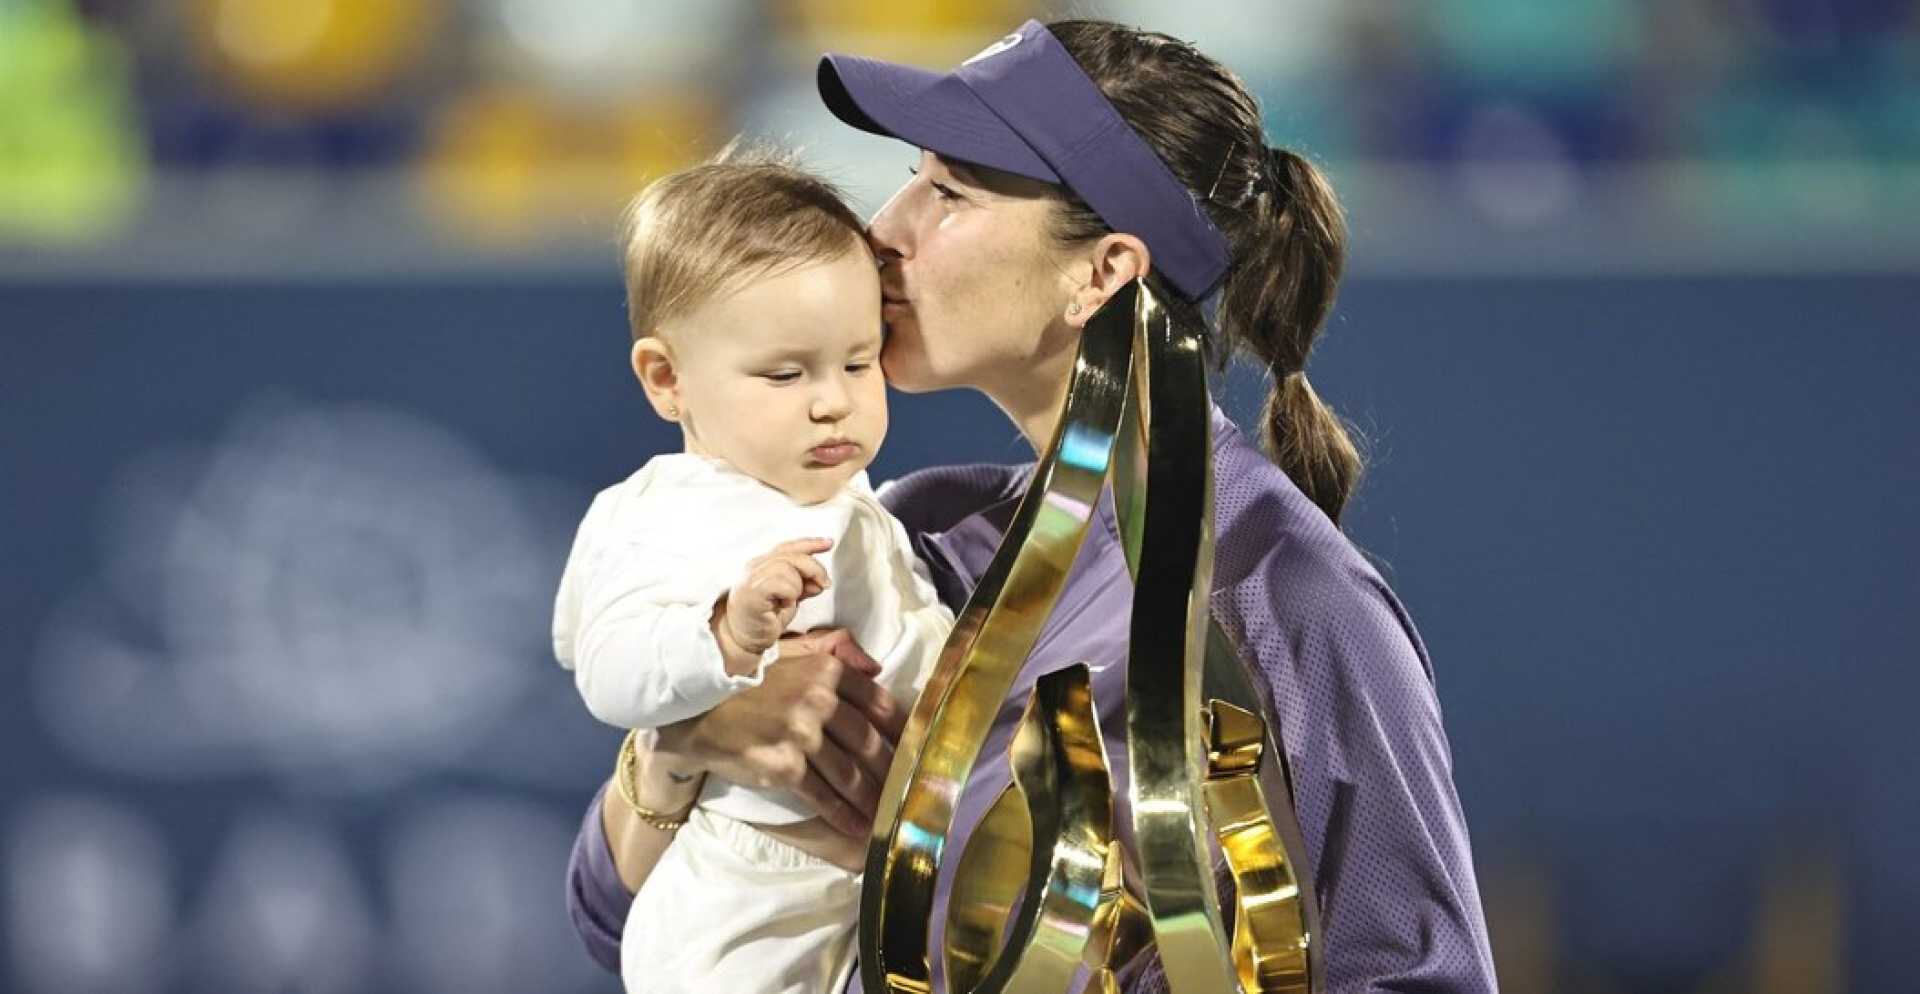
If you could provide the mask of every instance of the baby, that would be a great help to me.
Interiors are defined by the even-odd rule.
[[[595,498],[579,529],[556,599],[554,647],[595,717],[620,727],[652,728],[701,714],[737,690],[754,686],[776,658],[780,635],[820,627],[844,627],[883,666],[878,682],[904,702],[914,699],[953,623],[899,524],[877,501],[864,472],[887,432],[885,384],[878,365],[882,328],[877,268],[857,218],[829,185],[775,158],[724,153],[714,161],[659,180],[641,192],[629,212],[624,262],[634,371],[659,416],[682,427],[684,452],[660,455]],[[787,842],[817,820],[797,796],[710,779],[684,825],[634,899],[622,942],[622,976],[628,991],[827,992],[841,990],[851,970],[859,879],[852,871]]]

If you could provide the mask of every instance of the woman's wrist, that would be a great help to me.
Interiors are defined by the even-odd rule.
[[[635,730],[622,744],[614,776],[615,791],[626,805],[641,815],[644,820],[666,830],[676,827],[697,800],[703,783],[703,777],[696,767],[682,759],[657,749],[658,735]]]
[[[696,792],[707,771],[695,743],[697,730],[703,715],[655,729],[646,745],[646,765],[650,773],[665,776],[674,786]]]
[[[635,794],[640,804],[650,809],[683,812],[692,806],[698,799],[704,780],[703,775],[680,773],[657,761],[651,763],[643,762],[635,778]]]
[[[601,797],[601,828],[616,871],[627,892],[636,893],[690,813],[703,783],[698,776],[685,780],[675,780],[652,747],[658,734],[651,730],[635,730],[623,741],[616,758],[613,774]]]

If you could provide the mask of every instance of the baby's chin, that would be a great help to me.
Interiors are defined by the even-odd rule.
[[[804,505],[819,504],[839,494],[855,476],[866,468],[870,460],[862,459],[830,467],[818,466],[803,469],[803,475],[784,491],[797,503]]]

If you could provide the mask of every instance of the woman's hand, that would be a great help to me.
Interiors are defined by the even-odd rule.
[[[703,715],[660,728],[655,749],[670,770],[685,774],[709,772],[740,785],[788,790],[802,796],[831,826],[852,837],[867,835],[896,742],[904,727],[907,711],[874,681],[881,668],[845,631],[835,629],[782,639],[780,662],[767,668],[761,685],[734,694]]]

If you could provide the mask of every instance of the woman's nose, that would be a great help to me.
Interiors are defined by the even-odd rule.
[[[883,267],[887,264],[911,257],[911,226],[908,222],[908,188],[903,187],[870,220],[867,231],[867,237],[871,248]]]

